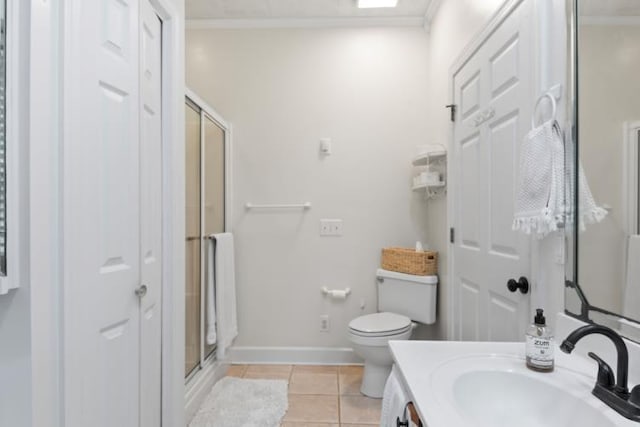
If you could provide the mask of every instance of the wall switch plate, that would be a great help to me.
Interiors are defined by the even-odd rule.
[[[343,236],[343,223],[342,219],[320,219],[320,236]]]
[[[321,315],[320,318],[320,331],[323,332],[329,332],[330,328],[330,326],[329,315]]]
[[[330,138],[321,138],[320,141],[320,151],[324,156],[328,156],[332,154],[332,143]]]

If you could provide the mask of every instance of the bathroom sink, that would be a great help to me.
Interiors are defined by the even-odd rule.
[[[554,372],[542,373],[527,369],[524,358],[524,343],[439,342],[431,341],[390,341],[390,348],[403,380],[421,418],[430,427],[636,427],[640,425],[621,416],[591,394],[594,385],[597,368],[593,362],[585,358],[568,356],[556,349],[555,356],[556,366]]]
[[[571,426],[594,427],[615,427],[614,423],[603,414],[600,402],[585,392],[591,389],[593,380],[587,376],[559,367],[552,373],[540,373],[528,370],[520,358],[506,355],[487,355],[458,358],[443,364],[432,373],[432,386],[441,388],[443,392],[438,398],[441,404],[454,410],[471,425],[499,427],[517,426],[522,427],[562,427]]]

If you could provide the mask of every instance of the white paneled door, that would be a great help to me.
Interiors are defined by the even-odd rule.
[[[162,24],[148,0],[142,0],[141,7],[140,54],[140,80],[141,84],[140,115],[140,140],[141,252],[141,284],[147,287],[146,295],[140,298],[141,315],[140,320],[140,377],[141,381],[140,394],[140,427],[159,427],[161,423],[161,295],[162,223],[162,117],[161,104],[162,82],[161,68],[162,36]]]
[[[512,231],[520,143],[529,128],[533,89],[531,23],[531,1],[524,0],[506,17],[454,75],[454,95],[458,113],[454,128],[454,145],[452,149],[451,164],[454,183],[451,193],[453,199],[453,233],[454,339],[481,341],[522,341],[529,314],[529,293],[511,292],[506,286],[509,279],[531,278],[530,238]]]
[[[147,0],[71,0],[67,13],[65,94],[64,201],[64,357],[65,427],[160,427],[161,343],[161,268],[162,251],[161,206],[162,181],[161,142],[161,24]]]

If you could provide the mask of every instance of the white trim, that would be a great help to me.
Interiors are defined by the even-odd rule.
[[[425,32],[429,33],[431,29],[431,26],[437,12],[443,1],[444,0],[431,0],[428,5],[423,20],[423,27]]]
[[[622,215],[622,222],[627,236],[638,234],[638,209],[639,197],[638,193],[640,189],[638,184],[639,174],[639,166],[638,164],[640,152],[638,137],[640,130],[640,121],[623,122],[623,146],[622,169],[622,189],[624,197],[624,203]]]
[[[29,120],[28,215],[29,230],[25,237],[29,242],[29,290],[31,294],[31,355],[32,425],[43,427],[64,427],[63,412],[64,396],[62,386],[63,365],[62,350],[62,237],[61,209],[62,195],[61,167],[62,141],[62,93],[61,76],[63,56],[61,52],[62,17],[60,1],[45,2],[9,1],[25,9],[20,22],[30,21],[20,33],[25,36],[20,50],[30,55],[24,60],[22,74],[29,77],[29,110],[23,116]]]
[[[149,0],[162,22],[162,133],[163,213],[162,308],[162,427],[185,426],[184,401],[185,392],[184,377],[184,358],[185,324],[184,302],[185,252],[184,246],[185,230],[185,220],[184,201],[185,193],[184,134],[184,25],[183,10],[176,7],[172,0]]]
[[[185,418],[187,423],[190,422],[202,404],[202,403],[210,391],[214,384],[225,376],[229,366],[229,363],[222,363],[217,361],[213,361],[203,368],[186,386],[185,403]]]
[[[352,348],[316,347],[240,347],[234,346],[229,349],[228,358],[233,364],[286,364],[309,365],[343,365],[362,364],[362,359],[356,355]]]
[[[640,25],[640,16],[590,16],[579,16],[579,25],[600,26],[636,26]]]
[[[187,30],[200,29],[262,29],[285,28],[337,28],[360,27],[420,27],[424,25],[425,17],[344,17],[340,18],[277,18],[255,19],[189,19],[185,22]]]

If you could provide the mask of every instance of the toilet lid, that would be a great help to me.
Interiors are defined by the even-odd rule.
[[[411,320],[405,316],[387,312],[382,312],[361,316],[352,320],[349,324],[350,329],[361,334],[373,335],[380,334],[386,334],[403,331],[411,327]]]

